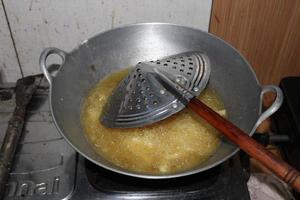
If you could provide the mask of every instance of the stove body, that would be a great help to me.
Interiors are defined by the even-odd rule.
[[[5,200],[19,199],[43,199],[47,200],[66,199],[76,199],[80,200],[89,199],[208,199],[233,199],[246,200],[250,199],[246,183],[246,176],[237,156],[211,170],[198,174],[180,178],[164,180],[148,180],[130,177],[109,171],[97,166],[86,160],[72,149],[58,132],[53,122],[48,103],[48,91],[47,86],[42,84],[38,89],[27,109],[27,115],[21,139],[17,148],[15,159],[8,183],[5,196]],[[0,142],[2,142],[7,127],[7,123],[14,109],[14,98],[13,85],[1,85],[0,90]]]

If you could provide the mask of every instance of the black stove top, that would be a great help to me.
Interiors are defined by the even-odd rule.
[[[208,199],[206,200],[215,199],[233,199],[246,200],[250,199],[246,183],[246,175],[241,167],[237,157],[234,158],[216,167],[201,173],[179,178],[172,179],[152,180],[136,178],[118,174],[101,168],[86,160],[85,162],[86,170],[86,174],[91,185],[100,192],[106,193],[119,198],[134,197],[138,197],[144,199]]]

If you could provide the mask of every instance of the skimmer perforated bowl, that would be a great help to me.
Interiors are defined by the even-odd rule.
[[[197,52],[188,52],[180,54],[174,55],[154,61],[138,63],[134,69],[129,74],[126,78],[124,78],[110,96],[103,110],[101,117],[101,121],[105,126],[112,127],[120,127],[124,128],[144,126],[164,119],[183,109],[193,97],[198,96],[205,87],[208,81],[210,73],[210,67],[208,59],[203,53]]]

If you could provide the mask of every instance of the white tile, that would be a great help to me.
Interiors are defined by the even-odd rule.
[[[135,0],[40,0],[4,0],[13,32],[22,68],[25,75],[39,73],[38,59],[41,52],[45,47],[52,46],[60,48],[66,51],[70,51],[82,41],[96,34],[109,29],[127,24],[142,22],[169,22],[199,28],[207,31],[209,22],[211,7],[211,0]]]
[[[7,82],[14,82],[19,78],[21,77],[20,69],[17,60],[13,45],[5,17],[4,12],[2,5],[1,3],[0,6],[0,81]]]

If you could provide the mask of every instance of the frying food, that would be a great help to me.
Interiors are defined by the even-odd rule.
[[[108,128],[101,124],[99,118],[106,102],[113,90],[118,84],[128,73],[130,69],[126,69],[111,74],[99,82],[88,94],[82,107],[81,116],[82,125],[87,139],[97,153],[101,156],[118,166],[126,169],[130,171],[153,175],[166,174],[171,174],[196,168],[216,151],[220,143],[220,138],[218,131],[187,109],[185,109],[178,113],[162,121],[140,128],[128,128],[124,129],[112,128]],[[198,98],[214,110],[223,116],[226,116],[226,112],[222,103],[213,90],[206,88]]]

